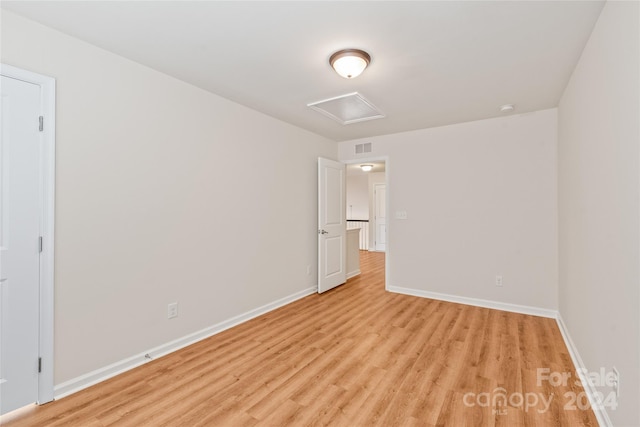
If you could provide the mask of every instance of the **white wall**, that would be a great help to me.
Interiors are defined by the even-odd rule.
[[[317,278],[306,274],[308,264],[316,272],[317,156],[337,158],[337,144],[274,119],[3,10],[1,62],[57,78],[57,146],[55,304],[55,380],[57,384],[313,286]],[[167,303],[179,301],[179,318],[167,320]]]
[[[347,192],[346,196],[347,202],[347,219],[369,220],[369,203],[368,180],[368,175],[364,174],[346,176],[346,188]]]
[[[640,35],[638,2],[607,2],[559,104],[559,257],[560,261],[559,302],[560,312],[583,361],[590,371],[619,369],[621,376],[620,406],[615,410],[608,410],[608,415],[616,426],[640,426],[640,318],[639,311],[640,299],[639,204],[640,84],[639,43]],[[599,390],[608,394],[612,389],[605,387]]]
[[[390,198],[388,257],[390,282],[386,285],[548,309],[557,309],[557,234],[556,109],[539,112],[344,142],[339,144],[340,160],[357,159],[353,145],[371,141],[374,151],[368,157],[387,156],[388,194]],[[408,220],[393,219],[394,211],[407,210]],[[495,286],[495,277],[503,274],[504,284],[502,288]]]

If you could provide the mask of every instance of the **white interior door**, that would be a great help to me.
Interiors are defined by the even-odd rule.
[[[324,292],[346,282],[346,192],[345,165],[335,161],[319,158],[318,163],[318,254],[319,258],[318,267],[318,293]]]
[[[386,184],[374,184],[374,202],[375,216],[374,220],[375,224],[375,251],[386,251]]]
[[[40,86],[8,77],[2,76],[1,83],[0,192],[0,398],[0,413],[4,413],[38,401],[39,327],[40,197],[41,186],[39,136]]]

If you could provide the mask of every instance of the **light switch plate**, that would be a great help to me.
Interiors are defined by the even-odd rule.
[[[395,214],[395,219],[400,220],[406,220],[408,216],[407,215],[407,211],[396,211]]]

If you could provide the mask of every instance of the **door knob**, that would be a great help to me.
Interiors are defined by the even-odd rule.
[[[318,233],[323,235],[328,234],[330,233],[324,230],[319,230]]]

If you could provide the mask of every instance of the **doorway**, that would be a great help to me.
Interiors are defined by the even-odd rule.
[[[363,274],[373,264],[363,261],[373,259],[369,255],[375,252],[387,252],[387,243],[388,233],[386,221],[386,215],[388,202],[387,191],[388,167],[388,158],[372,158],[355,161],[349,161],[346,168],[347,172],[347,228],[360,228],[360,244],[361,258],[360,269]],[[386,256],[379,256],[376,268],[380,273],[380,259],[384,260],[383,263],[386,267]],[[370,165],[371,169],[364,167]]]
[[[55,146],[54,114],[55,79],[0,63],[1,93],[0,113],[2,126],[0,140],[0,415],[35,402],[44,403],[53,400],[53,237]]]

